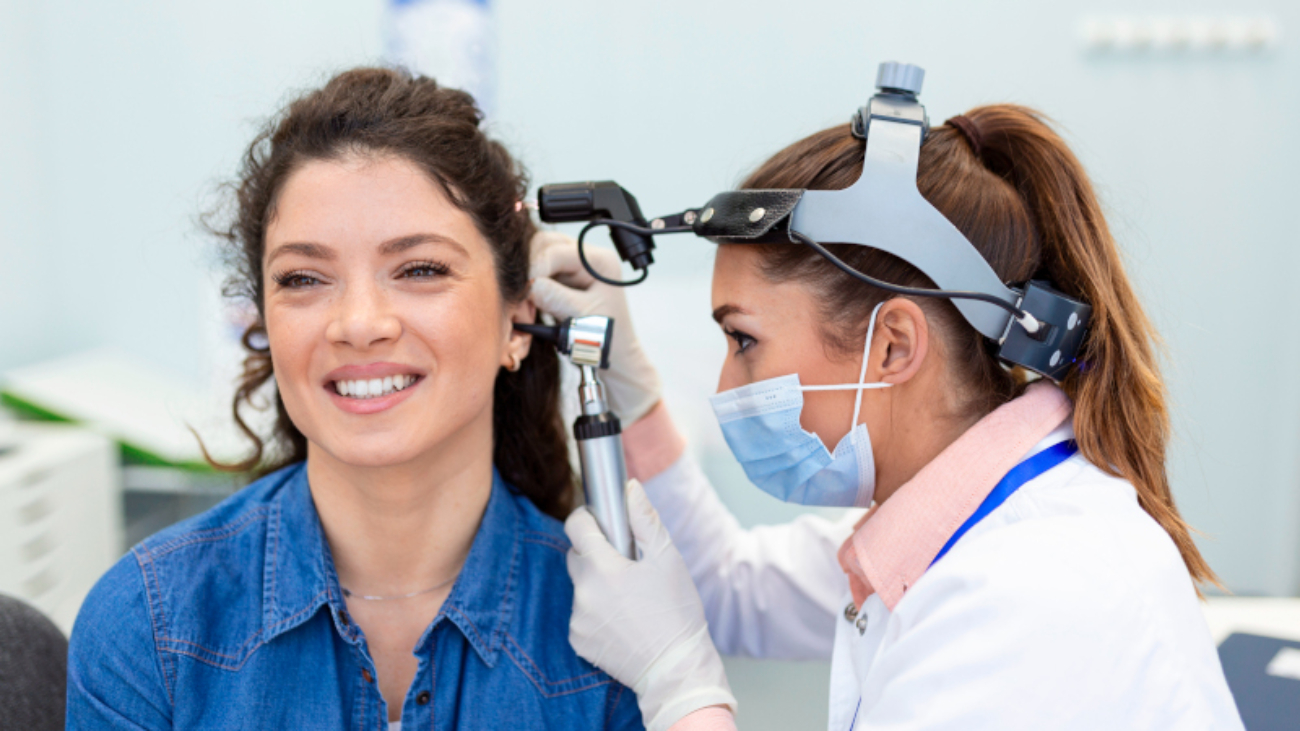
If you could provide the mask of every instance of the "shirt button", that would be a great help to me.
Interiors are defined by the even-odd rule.
[[[856,605],[852,602],[849,602],[844,609],[844,617],[849,623],[853,623],[857,616],[858,612]]]
[[[368,683],[373,683],[373,676],[371,672],[367,668],[363,668],[361,672],[364,680]]]
[[[341,624],[345,627],[349,625],[349,619],[347,613],[342,610],[338,610],[338,619]]]
[[[864,634],[867,627],[868,619],[868,615],[862,612],[857,618],[855,625],[860,635]]]
[[[416,700],[418,705],[423,706],[428,704],[431,697],[429,691],[421,691],[417,696]]]

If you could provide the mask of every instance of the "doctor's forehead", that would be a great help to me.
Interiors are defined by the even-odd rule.
[[[806,283],[798,279],[774,281],[765,274],[762,268],[762,249],[757,246],[741,244],[725,244],[718,247],[713,275],[711,304],[714,319],[719,322],[730,316],[747,317],[746,327],[779,325],[801,327],[817,326],[822,318],[821,303],[817,293]]]
[[[712,285],[712,305],[714,309],[714,319],[719,321],[729,313],[747,313],[753,309],[748,303],[761,294],[765,284],[769,284],[761,272],[759,255],[753,247],[737,244],[723,244],[718,246],[715,258]]]

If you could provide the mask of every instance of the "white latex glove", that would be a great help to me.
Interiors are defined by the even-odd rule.
[[[635,692],[647,731],[664,731],[689,713],[709,706],[726,705],[735,713],[736,701],[730,690],[721,659],[709,635],[701,601],[686,566],[640,484],[632,479],[626,487],[630,526],[642,555],[636,562],[625,558],[612,547],[585,506],[576,510],[564,524],[573,546],[567,555],[567,566],[574,585],[574,607],[570,625],[570,641],[577,653]]]
[[[532,259],[530,276],[533,280],[530,299],[540,309],[558,318],[600,315],[613,318],[615,323],[609,369],[600,373],[611,408],[627,426],[644,416],[661,398],[660,378],[637,340],[623,289],[598,282],[586,270],[579,259],[576,240],[560,232],[544,231],[536,234],[531,241]],[[614,279],[622,277],[620,260],[614,251],[590,246],[586,251],[590,263],[604,276]]]

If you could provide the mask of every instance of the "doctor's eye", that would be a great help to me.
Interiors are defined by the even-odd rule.
[[[739,330],[724,328],[724,334],[729,338],[735,341],[737,347],[736,354],[739,355],[744,353],[753,345],[757,343],[756,339],[744,332]]]

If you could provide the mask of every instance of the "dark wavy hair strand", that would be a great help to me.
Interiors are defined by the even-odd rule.
[[[218,469],[265,474],[307,457],[307,440],[289,418],[278,392],[274,395],[276,416],[271,435],[260,435],[244,420],[243,407],[257,408],[252,399],[275,377],[265,334],[263,259],[266,229],[274,217],[277,198],[289,176],[308,161],[335,159],[353,153],[397,155],[418,164],[473,221],[492,247],[501,297],[509,305],[523,300],[528,292],[529,242],[536,229],[527,212],[517,208],[527,189],[526,173],[501,144],[489,138],[481,129],[482,115],[470,95],[400,69],[358,68],[339,74],[322,87],[295,99],[256,136],[243,158],[238,180],[231,184],[230,215],[210,214],[206,225],[224,241],[225,255],[233,273],[225,288],[226,295],[245,298],[256,306],[258,319],[241,338],[247,354],[231,408],[237,425],[254,445],[248,459],[228,465],[208,459]],[[532,351],[515,373],[501,368],[494,386],[494,464],[502,477],[549,514],[563,519],[571,507],[575,478],[569,458],[559,396],[560,366],[553,346],[534,339]]]

